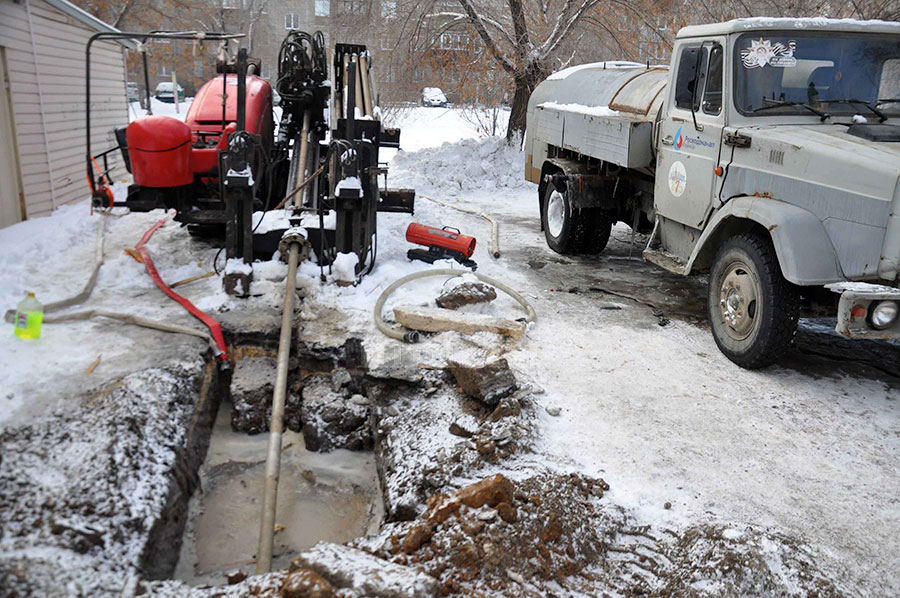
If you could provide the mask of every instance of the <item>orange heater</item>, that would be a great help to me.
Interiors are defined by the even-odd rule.
[[[427,247],[427,249],[410,249],[407,255],[410,260],[418,260],[430,263],[443,259],[453,259],[466,267],[477,268],[475,262],[470,259],[474,252],[476,245],[476,238],[464,235],[458,229],[450,227],[439,228],[412,222],[408,227],[406,233],[406,241]]]

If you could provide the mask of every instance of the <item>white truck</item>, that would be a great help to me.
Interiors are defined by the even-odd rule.
[[[680,275],[709,271],[708,317],[717,345],[730,360],[746,368],[760,368],[775,362],[794,337],[802,307],[838,314],[836,331],[850,338],[900,339],[898,272],[900,268],[900,23],[815,19],[756,18],[682,28],[676,37],[671,67],[616,62],[575,66],[553,74],[535,89],[528,104],[525,176],[539,185],[541,223],[548,245],[558,253],[598,253],[606,246],[612,225],[618,220],[651,237],[642,255],[648,260]]]

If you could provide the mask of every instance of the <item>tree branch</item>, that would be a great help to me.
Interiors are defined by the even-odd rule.
[[[515,73],[517,69],[515,63],[499,49],[496,43],[488,32],[484,21],[475,9],[471,0],[458,0],[467,14],[472,25],[480,37],[491,54],[498,62],[504,70],[511,74]]]

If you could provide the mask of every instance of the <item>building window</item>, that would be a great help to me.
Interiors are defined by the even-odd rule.
[[[222,0],[222,7],[226,9],[236,9],[243,8],[243,0]]]
[[[194,76],[199,78],[203,76],[203,62],[200,60],[193,60],[193,66]]]
[[[384,32],[380,37],[380,49],[383,50],[388,51],[393,49],[393,45],[390,34],[388,32]]]
[[[285,29],[291,30],[299,28],[299,15],[295,13],[289,13],[285,15],[284,22]]]
[[[371,0],[341,0],[342,4],[342,12],[346,13],[361,14],[365,14],[369,12],[370,4]]]
[[[465,50],[469,45],[470,39],[467,33],[446,32],[441,34],[439,42],[439,48],[442,50]]]
[[[315,16],[320,17],[328,17],[330,14],[330,0],[315,0]]]
[[[425,72],[423,67],[416,67],[414,71],[413,78],[414,82],[420,82],[424,81]]]
[[[383,18],[393,18],[396,14],[397,4],[396,0],[381,0],[381,13]]]

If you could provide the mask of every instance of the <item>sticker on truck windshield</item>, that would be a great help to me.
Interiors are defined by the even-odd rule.
[[[791,40],[786,44],[779,42],[772,43],[771,40],[758,39],[760,40],[751,40],[751,46],[740,51],[744,67],[749,69],[769,66],[782,68],[795,67],[797,62],[793,54],[796,46],[795,41]]]
[[[675,161],[670,168],[668,176],[668,182],[671,193],[676,197],[680,197],[685,191],[687,180],[686,171],[684,165],[679,161]]]

